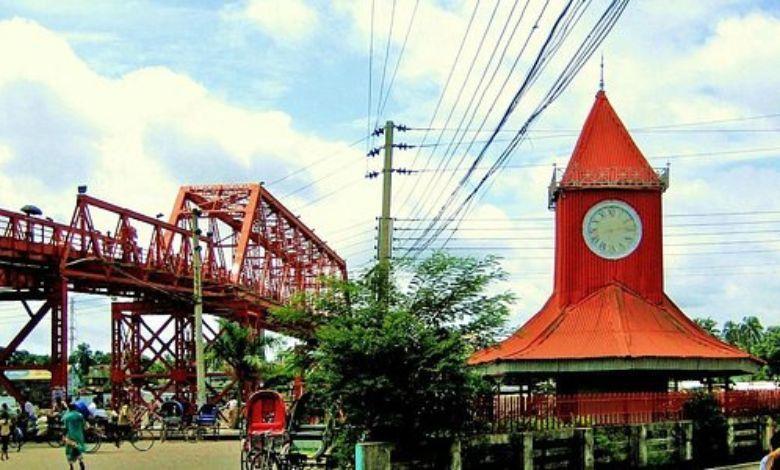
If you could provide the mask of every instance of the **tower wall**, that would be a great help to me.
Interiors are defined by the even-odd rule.
[[[661,192],[656,190],[597,189],[581,190],[563,190],[556,207],[556,231],[555,286],[561,307],[577,302],[602,287],[614,282],[619,282],[653,303],[661,303],[663,298],[663,257]],[[642,238],[635,251],[622,259],[612,260],[599,257],[588,248],[582,235],[584,218],[588,210],[597,203],[612,199],[622,201],[630,205],[638,213],[642,226]]]

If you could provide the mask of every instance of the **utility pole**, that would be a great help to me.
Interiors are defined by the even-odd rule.
[[[75,304],[73,296],[69,296],[68,321],[69,319],[69,351],[71,355],[75,350],[76,337],[75,312]]]
[[[196,207],[192,212],[191,218],[192,246],[193,280],[194,325],[195,345],[196,377],[196,386],[197,394],[196,401],[198,409],[206,403],[205,376],[204,347],[202,323],[203,307],[202,282],[202,270],[201,247],[199,243],[201,232],[198,226],[198,219],[200,212]]]
[[[75,352],[76,336],[76,328],[75,305],[74,299],[72,295],[69,296],[68,318],[69,324],[68,338],[69,346],[68,352],[70,356]],[[66,396],[72,395],[75,390],[75,385],[73,382],[73,375],[69,370],[67,377]]]
[[[382,213],[379,220],[378,247],[377,258],[380,265],[387,267],[392,256],[392,227],[391,208],[392,190],[394,123],[391,121],[387,121],[384,128],[385,143],[384,148],[384,160],[382,173],[383,181],[382,206]]]

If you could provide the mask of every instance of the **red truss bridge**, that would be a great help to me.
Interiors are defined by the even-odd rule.
[[[62,393],[67,386],[68,292],[98,294],[132,300],[111,303],[112,349],[111,379],[113,400],[143,401],[140,391],[144,387],[158,397],[167,390],[189,400],[195,396],[194,327],[192,311],[193,264],[192,253],[193,234],[191,226],[193,210],[197,209],[201,251],[204,312],[237,321],[256,329],[283,329],[283,325],[270,325],[267,319],[268,308],[282,304],[297,292],[315,292],[323,287],[323,277],[347,277],[346,262],[260,184],[181,186],[168,222],[79,193],[69,225],[0,208],[0,301],[20,302],[30,318],[0,353],[0,385],[17,398],[22,394],[3,372],[21,369],[50,369],[52,393]],[[49,365],[9,364],[14,352],[48,315],[51,329],[51,361]],[[207,346],[220,334],[204,322]],[[163,364],[165,371],[153,373],[150,369],[153,363]],[[112,227],[103,232],[96,227]]]

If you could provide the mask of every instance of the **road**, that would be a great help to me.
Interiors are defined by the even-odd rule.
[[[87,470],[173,470],[230,469],[239,467],[240,451],[240,444],[238,440],[226,440],[191,443],[171,441],[163,443],[158,442],[147,452],[139,452],[127,443],[118,449],[112,445],[104,443],[98,453],[86,455]],[[67,467],[63,448],[54,449],[46,445],[30,445],[23,448],[20,453],[10,452],[10,461],[0,463],[0,470],[6,468],[15,470],[28,469],[52,469],[61,470]]]

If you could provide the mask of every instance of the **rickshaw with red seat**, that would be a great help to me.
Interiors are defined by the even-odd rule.
[[[244,437],[242,441],[241,460],[241,468],[247,470],[260,470],[289,468],[286,464],[285,449],[288,440],[287,431],[287,409],[282,395],[274,391],[268,390],[261,390],[252,394],[246,403]]]

